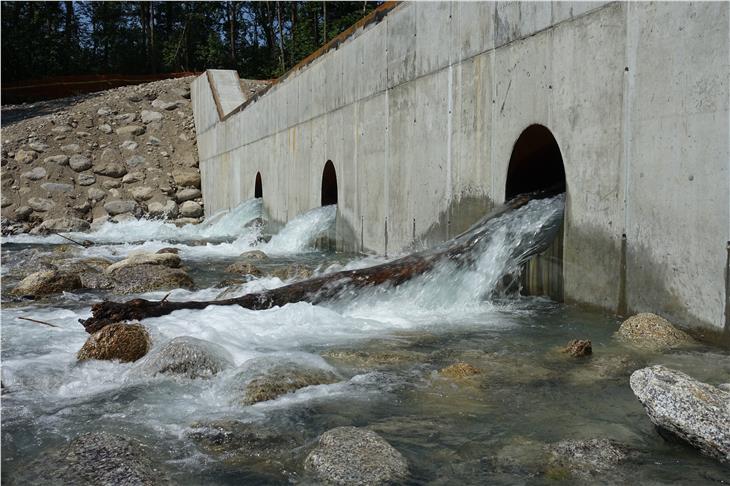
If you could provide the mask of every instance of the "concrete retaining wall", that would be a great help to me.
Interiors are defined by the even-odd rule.
[[[493,203],[504,200],[507,170],[513,145],[524,129],[535,123],[548,127],[558,142],[564,161],[568,190],[564,244],[564,298],[615,311],[654,311],[689,325],[727,328],[728,241],[730,237],[730,28],[728,3],[401,3],[379,21],[370,22],[328,52],[295,71],[242,109],[232,112],[230,99],[213,100],[210,79],[224,81],[222,72],[210,72],[194,82],[193,93],[206,211],[212,213],[253,197],[256,172],[261,172],[265,207],[272,220],[282,223],[320,204],[321,173],[327,159],[336,164],[339,192],[337,233],[342,248],[388,254],[449,238],[465,228]],[[230,112],[214,118],[222,105]]]

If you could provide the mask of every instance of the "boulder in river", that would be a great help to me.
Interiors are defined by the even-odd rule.
[[[198,378],[208,378],[233,365],[233,358],[224,348],[214,343],[187,336],[179,336],[168,342],[159,349],[146,356],[135,368],[136,373],[149,376],[154,376],[160,374],[175,375],[193,379]]]
[[[263,251],[259,250],[252,250],[241,253],[238,258],[242,261],[266,261],[270,259]]]
[[[192,279],[183,269],[154,264],[142,264],[138,265],[128,266],[116,270],[112,272],[107,272],[111,277],[114,283],[114,290],[119,293],[137,293],[148,292],[158,290],[170,290],[179,288],[190,289],[194,288],[194,283]]]
[[[644,407],[650,419],[665,437],[677,438],[698,449],[703,453],[724,462],[730,462],[730,393],[714,386],[698,381],[682,372],[658,365],[637,370],[631,375],[630,384],[632,390]]]
[[[107,273],[113,273],[124,268],[140,265],[160,265],[175,268],[179,267],[181,262],[180,257],[173,253],[156,253],[141,252],[131,254],[126,258],[107,267]]]
[[[263,276],[263,272],[254,265],[250,263],[245,261],[236,262],[226,267],[225,270],[226,273],[231,273],[241,275],[245,275],[253,277],[259,277]]]
[[[694,339],[682,330],[678,329],[665,319],[655,314],[649,313],[639,313],[625,320],[621,325],[617,333],[617,337],[621,340],[635,346],[655,350],[660,350],[683,346],[691,345],[695,343]]]
[[[35,296],[48,295],[78,289],[82,287],[81,281],[78,275],[63,273],[56,270],[45,270],[36,272],[29,275],[25,278],[12,290],[12,294],[17,295],[30,295]]]
[[[84,434],[76,438],[67,445],[46,454],[24,467],[16,480],[17,484],[52,484],[146,486],[170,484],[169,475],[153,461],[151,451],[144,445],[135,440],[104,432],[94,432]]]
[[[145,356],[150,349],[151,343],[148,331],[139,323],[128,324],[124,323],[109,324],[90,336],[77,354],[77,360],[82,361],[91,359],[100,360],[118,360],[122,362],[133,362]]]
[[[384,439],[373,431],[355,427],[337,427],[326,432],[320,437],[318,446],[306,457],[304,465],[305,469],[322,482],[332,484],[374,484],[395,483],[404,481],[408,475],[408,465],[404,457]]]

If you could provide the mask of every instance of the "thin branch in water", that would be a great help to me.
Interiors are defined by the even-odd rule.
[[[26,317],[18,317],[18,319],[24,320],[32,322],[37,323],[56,328],[59,328],[59,326],[52,324],[48,322]]]
[[[53,234],[54,234],[85,248],[93,245],[93,242],[86,240],[83,242],[79,242],[71,238],[59,233],[54,232]]]

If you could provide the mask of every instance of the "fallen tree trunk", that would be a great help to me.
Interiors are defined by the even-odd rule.
[[[362,269],[343,271],[309,279],[273,289],[224,300],[175,302],[164,299],[160,301],[151,301],[144,299],[135,299],[125,302],[105,301],[92,306],[92,317],[79,320],[88,333],[93,333],[112,323],[163,316],[175,311],[185,309],[203,309],[209,306],[237,305],[252,310],[262,310],[297,302],[309,302],[314,304],[333,299],[348,291],[383,285],[397,286],[432,269],[436,263],[446,260],[462,263],[469,263],[473,257],[469,251],[485,237],[489,231],[486,222],[525,205],[532,199],[557,194],[555,190],[519,196],[492,212],[469,230],[449,242],[434,249],[420,252],[383,264]]]

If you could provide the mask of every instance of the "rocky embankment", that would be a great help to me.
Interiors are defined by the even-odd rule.
[[[198,222],[203,215],[195,131],[190,95],[191,76],[119,88],[47,104],[3,106],[2,147],[2,234],[82,231],[109,221],[116,222],[131,218],[162,218],[179,223]]]

